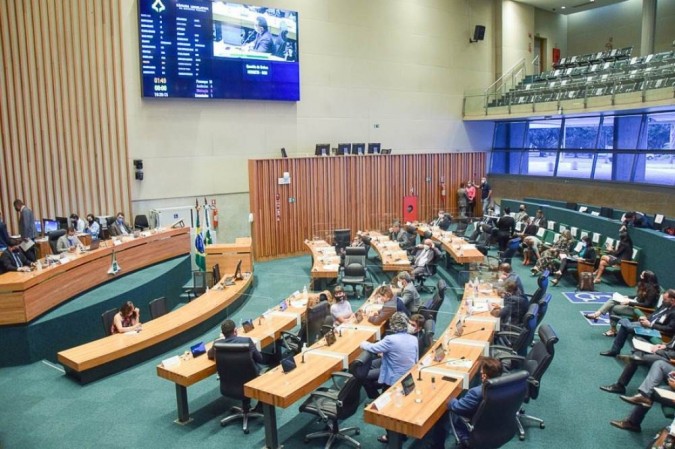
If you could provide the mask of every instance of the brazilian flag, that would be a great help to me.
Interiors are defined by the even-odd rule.
[[[201,230],[199,216],[199,209],[197,209],[196,235],[195,240],[195,262],[200,271],[206,271],[205,250],[204,241],[203,236]]]

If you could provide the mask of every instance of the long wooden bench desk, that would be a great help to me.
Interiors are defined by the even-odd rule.
[[[392,240],[387,236],[375,231],[368,231],[371,238],[371,246],[378,254],[382,263],[382,270],[385,272],[389,272],[412,271],[412,266],[408,258],[406,251],[401,249],[398,242]]]
[[[326,286],[327,281],[333,279],[337,279],[339,270],[340,260],[340,256],[336,253],[335,248],[324,240],[305,240],[305,246],[311,251],[312,257],[312,268],[310,274],[313,290],[323,290]]]
[[[182,307],[153,320],[143,323],[142,331],[125,334],[115,334],[57,353],[58,361],[65,367],[67,372],[84,382],[88,381],[93,370],[166,341],[183,333],[224,311],[231,304],[239,298],[252,284],[252,274],[248,279],[236,281],[234,286],[227,287],[223,290],[213,289]]]
[[[245,395],[263,402],[266,449],[280,449],[276,419],[276,407],[288,408],[301,398],[314,390],[330,379],[331,373],[345,369],[361,352],[360,346],[361,342],[380,338],[385,323],[378,325],[373,325],[365,319],[359,323],[348,323],[341,326],[336,342],[328,348],[324,339],[319,340],[304,353],[295,356],[296,368],[292,371],[286,374],[278,367],[245,384]],[[373,295],[360,309],[367,313],[372,308]]]
[[[487,312],[475,313],[465,320],[461,337],[454,336],[459,318],[466,315],[466,306],[464,300],[459,311],[449,326],[436,342],[410,371],[415,383],[415,390],[407,396],[396,395],[401,387],[401,379],[379,398],[365,409],[364,421],[390,430],[388,448],[401,449],[403,434],[419,439],[425,436],[447,409],[447,404],[450,399],[458,396],[463,390],[468,389],[470,379],[478,373],[480,356],[488,354],[489,345],[498,326],[498,319],[494,318]],[[442,344],[446,346],[445,359],[441,362],[434,362],[433,356],[437,347]],[[480,300],[501,302],[494,292],[480,294]],[[465,298],[470,293],[465,289]],[[377,408],[377,403],[381,403],[381,408]]]
[[[190,252],[189,227],[159,231],[151,231],[138,238],[124,237],[118,245],[110,241],[103,241],[100,248],[89,252],[78,253],[68,253],[69,261],[31,272],[10,272],[0,275],[0,325],[25,324],[79,294],[107,281],[113,277],[107,272],[111,265],[113,251],[123,273],[128,273]]]
[[[426,226],[420,226],[418,229],[418,234],[423,235],[428,231],[432,233],[432,240],[440,243],[442,247],[457,264],[465,265],[471,263],[479,263],[484,261],[484,254],[479,251],[475,245],[469,243],[462,238],[455,235],[451,232],[433,228]]]

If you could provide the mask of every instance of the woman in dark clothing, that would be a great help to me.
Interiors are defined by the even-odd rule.
[[[595,273],[594,283],[601,283],[601,277],[607,267],[617,265],[623,260],[631,260],[633,256],[633,243],[627,232],[622,232],[616,249],[607,251],[607,254],[602,256],[598,269]]]

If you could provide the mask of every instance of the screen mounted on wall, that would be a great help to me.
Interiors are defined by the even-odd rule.
[[[294,11],[247,5],[216,0],[139,0],[140,63],[142,76],[142,96],[147,97],[215,98],[299,101],[298,13]]]

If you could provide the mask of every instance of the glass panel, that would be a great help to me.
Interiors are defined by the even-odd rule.
[[[675,186],[675,153],[657,153],[655,154],[647,154],[645,157],[645,165],[644,180],[642,182],[653,184],[658,184],[671,186]]]
[[[595,148],[600,119],[599,117],[589,117],[585,118],[575,118],[566,120],[564,130],[563,148],[573,149],[586,149]]]
[[[597,148],[601,150],[604,149],[613,149],[614,147],[613,143],[614,139],[613,137],[614,131],[614,117],[604,117],[602,126],[599,134]]]
[[[524,147],[525,133],[528,126],[528,122],[511,122],[510,126],[509,147],[519,149]]]
[[[642,116],[638,115],[639,116],[616,116],[614,122],[614,149],[631,150],[639,148],[638,145],[642,121]]]
[[[541,176],[553,176],[556,159],[556,151],[529,150],[523,157],[523,167],[522,174],[525,174]]]
[[[509,130],[510,123],[506,122],[498,122],[495,126],[493,148],[496,149],[509,148],[508,144],[508,140]]]
[[[616,181],[622,181],[626,182],[631,181],[631,177],[633,170],[634,163],[636,162],[636,154],[626,153],[615,153],[613,156],[613,175],[612,179]]]
[[[559,147],[559,143],[561,120],[557,119],[556,120],[536,121],[532,121],[529,126],[526,143],[526,147],[530,149],[556,149]]]
[[[675,113],[663,113],[661,114],[650,114],[648,117],[647,134],[647,149],[654,150],[673,149],[675,145]]]
[[[576,178],[584,178],[589,179],[594,160],[594,153],[584,152],[561,152],[560,158],[558,164],[557,176]]]
[[[492,150],[491,154],[490,173],[503,174],[507,173],[506,168],[506,161],[509,154],[507,151],[502,151]]]
[[[594,179],[599,180],[612,180],[612,162],[613,158],[611,153],[598,153],[595,169]]]

